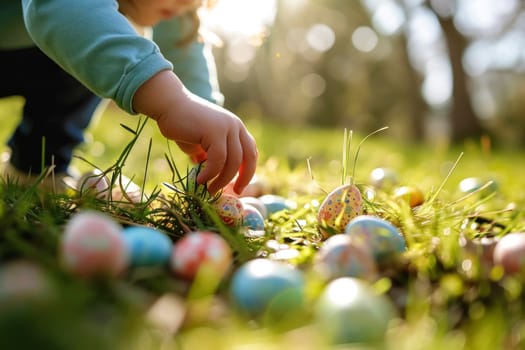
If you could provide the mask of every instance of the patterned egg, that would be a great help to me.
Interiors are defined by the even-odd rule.
[[[266,194],[257,198],[264,204],[267,212],[267,217],[277,212],[284,210],[288,210],[293,209],[294,203],[281,196],[272,194]]]
[[[525,232],[511,232],[500,238],[494,248],[493,257],[494,264],[502,267],[507,274],[523,273],[525,269]]]
[[[110,217],[100,212],[92,211],[83,211],[73,215],[66,225],[63,234],[60,247],[62,262],[65,268],[76,275],[87,277],[98,275],[112,276],[116,276],[123,272],[128,265],[129,259],[127,248],[123,238],[121,226]]]
[[[131,266],[147,266],[164,265],[169,262],[173,246],[171,239],[164,233],[154,228],[143,226],[131,226],[123,229],[123,235],[129,254],[130,262]]]
[[[243,221],[242,225],[249,228],[251,230],[255,230],[257,231],[264,230],[265,226],[264,223],[264,219],[261,213],[254,207],[248,204],[243,204]]]
[[[176,242],[171,257],[171,268],[177,275],[190,280],[195,278],[201,269],[205,268],[204,272],[211,273],[216,277],[221,278],[226,275],[233,261],[231,248],[225,240],[217,233],[206,231],[194,231],[188,233]]]
[[[347,225],[344,232],[351,237],[353,243],[367,248],[371,253],[378,264],[384,264],[406,250],[406,246],[405,239],[394,225],[388,221],[375,216],[365,215],[361,215],[351,220]]]
[[[330,280],[341,277],[357,277],[373,281],[377,278],[377,269],[375,261],[368,250],[353,243],[350,237],[345,234],[337,234],[328,238],[323,244],[315,256],[315,268],[325,279]]]
[[[318,219],[319,229],[325,238],[333,234],[343,233],[346,225],[350,222],[350,220],[363,213],[362,197],[358,188],[354,185],[347,184],[338,187],[328,194],[319,207],[317,219]]]
[[[370,174],[370,181],[372,185],[376,188],[381,189],[387,189],[392,187],[396,185],[398,181],[398,176],[396,172],[392,169],[388,168],[374,168]]]
[[[267,212],[266,208],[264,204],[259,198],[253,197],[240,197],[241,202],[245,205],[247,204],[252,206],[256,208],[261,214],[263,218],[267,217]]]
[[[315,305],[314,312],[314,319],[322,334],[326,336],[327,343],[338,344],[360,343],[360,345],[370,344],[377,345],[383,341],[390,322],[396,315],[395,309],[390,299],[384,295],[377,294],[373,288],[366,282],[357,278],[347,277],[342,277],[331,282],[325,287]]]
[[[93,171],[87,172],[81,175],[77,183],[77,189],[80,193],[84,193],[88,192],[90,193],[94,193],[97,197],[107,199],[109,195],[110,181],[106,175],[102,171],[98,169],[94,169]]]
[[[241,314],[252,317],[256,317],[264,315],[265,317],[276,321],[298,313],[304,307],[305,297],[304,287],[305,285],[304,277],[301,271],[286,263],[260,258],[249,261],[241,266],[235,273],[232,279],[230,292],[235,307]]]
[[[408,203],[411,208],[413,208],[423,204],[424,200],[424,196],[421,190],[415,187],[411,186],[402,186],[394,189],[394,198],[403,200]]]
[[[212,204],[223,223],[231,227],[237,227],[241,226],[243,218],[243,212],[244,210],[243,205],[239,198],[233,195],[223,194]]]

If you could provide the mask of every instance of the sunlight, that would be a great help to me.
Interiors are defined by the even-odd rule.
[[[266,28],[272,24],[275,18],[276,10],[276,0],[220,0],[215,7],[208,11],[204,11],[203,16],[203,22],[215,33],[220,36],[222,40],[231,40],[237,38],[247,38],[259,36],[266,31]]]

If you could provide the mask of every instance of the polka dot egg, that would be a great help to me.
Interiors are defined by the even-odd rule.
[[[206,231],[194,231],[188,233],[175,243],[171,258],[171,268],[177,275],[190,280],[195,278],[200,271],[209,272],[214,276],[220,278],[226,275],[232,263],[232,252],[227,242],[217,233]],[[201,270],[204,268],[208,270]]]
[[[338,187],[328,194],[320,206],[317,217],[319,225],[319,229],[325,238],[333,234],[343,233],[347,224],[355,217],[363,213],[362,198],[359,189],[354,185],[347,184]]]
[[[241,226],[243,218],[243,214],[244,210],[243,205],[239,198],[233,195],[227,194],[222,194],[213,205],[216,211],[222,222],[228,226],[233,227],[237,227]]]

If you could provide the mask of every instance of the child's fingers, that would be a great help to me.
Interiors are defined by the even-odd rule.
[[[242,146],[237,134],[233,135],[228,135],[226,142],[228,151],[226,161],[218,174],[209,185],[209,189],[210,193],[214,193],[228,184],[231,180],[237,173],[241,165],[243,157],[243,151]]]
[[[258,157],[258,153],[255,140],[249,133],[241,134],[241,142],[243,146],[243,158],[235,184],[233,189],[239,195],[249,183],[254,175],[255,173],[257,162]]]

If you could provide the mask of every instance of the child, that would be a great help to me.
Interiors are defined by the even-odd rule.
[[[83,141],[83,134],[102,98],[109,98],[130,114],[141,113],[155,120],[162,134],[177,143],[178,147],[196,161],[207,159],[207,165],[197,178],[199,183],[207,182],[210,193],[215,193],[231,181],[237,173],[234,189],[239,194],[249,182],[255,171],[257,156],[255,141],[238,117],[219,106],[221,97],[218,91],[213,61],[209,48],[192,36],[197,26],[196,11],[201,1],[189,0],[100,0],[81,1],[59,0],[5,0],[0,15],[0,97],[20,95],[25,98],[22,120],[9,141],[11,153],[7,172],[40,173],[42,159],[42,143],[45,143],[45,166],[54,164],[56,173],[65,174],[71,161],[73,148]],[[153,35],[151,40],[140,35],[140,31],[152,27]],[[191,41],[181,47],[182,41]]]

